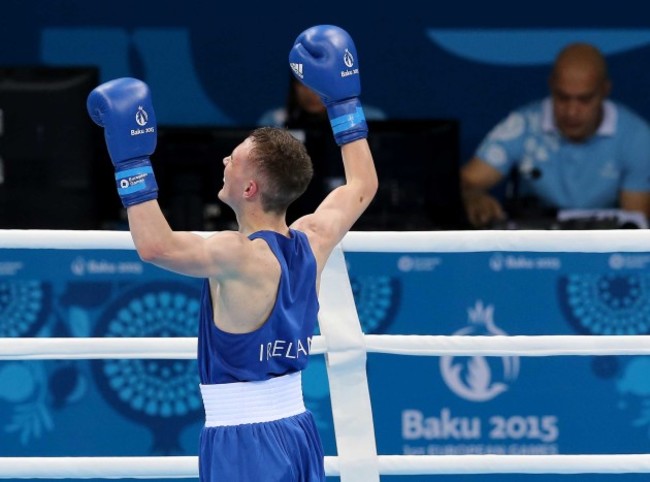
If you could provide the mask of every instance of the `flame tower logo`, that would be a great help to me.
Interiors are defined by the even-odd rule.
[[[483,402],[491,400],[508,389],[509,384],[517,379],[519,372],[519,357],[488,357],[480,356],[464,357],[444,356],[439,359],[442,377],[449,388],[459,396],[467,400],[477,402]],[[456,331],[454,335],[484,336],[499,335],[508,335],[504,331],[497,327],[493,318],[495,308],[491,305],[484,306],[482,300],[477,300],[474,307],[468,309],[468,326]]]

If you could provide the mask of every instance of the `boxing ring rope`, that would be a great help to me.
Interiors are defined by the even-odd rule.
[[[650,335],[607,335],[591,336],[569,335],[503,336],[387,335],[363,335],[364,345],[368,353],[419,356],[469,356],[476,355],[501,357],[506,356],[587,356],[610,355],[650,355]],[[193,337],[159,338],[149,337],[121,338],[0,338],[0,361],[17,360],[111,359],[196,359],[197,339]],[[327,350],[322,336],[313,336],[311,354],[324,354]]]
[[[617,455],[484,455],[409,455],[378,455],[378,465],[381,475],[420,475],[427,474],[446,475],[479,474],[624,474],[650,473],[650,455],[623,454]],[[198,458],[194,456],[150,456],[141,457],[0,457],[0,478],[24,479],[55,478],[99,478],[112,479],[133,478],[138,479],[193,478],[198,477]],[[325,456],[325,468],[328,476],[340,476],[340,468],[336,457]]]
[[[343,482],[379,481],[379,475],[474,474],[516,473],[541,474],[614,473],[650,473],[650,454],[522,455],[377,455],[374,438],[365,367],[367,353],[425,356],[460,355],[509,356],[614,355],[648,355],[650,350],[647,336],[473,336],[364,335],[360,329],[342,252],[479,252],[502,251],[555,252],[646,252],[650,244],[650,230],[627,231],[354,232],[349,233],[334,253],[324,273],[321,288],[321,318],[322,336],[313,337],[312,354],[327,353],[329,378],[338,455],[324,458],[327,476],[340,476]],[[185,478],[198,476],[198,458],[189,457],[0,457],[0,478]],[[196,338],[84,338],[80,339],[62,338],[0,338],[0,360],[123,358],[171,358],[188,359],[196,357]],[[134,249],[129,232],[87,231],[0,230],[0,249]],[[355,411],[366,406],[366,411]]]
[[[610,252],[644,252],[650,249],[650,230],[593,230],[579,231],[563,230],[559,231],[517,230],[508,231],[491,230],[487,231],[385,232],[349,232],[340,244],[345,252],[402,252],[406,253],[431,252],[479,252],[502,251],[558,252],[581,252],[585,253]],[[0,230],[0,249],[116,249],[133,250],[134,246],[129,233],[124,231],[100,231],[32,230]],[[210,233],[197,232],[202,236]]]

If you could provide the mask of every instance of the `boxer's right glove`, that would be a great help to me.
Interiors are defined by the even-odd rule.
[[[94,89],[87,98],[87,109],[90,116],[95,123],[104,128],[104,135],[108,151],[115,168],[115,176],[118,193],[124,206],[127,207],[157,198],[158,188],[149,157],[153,154],[157,141],[156,119],[148,86],[142,81],[132,78],[120,78],[105,83]]]
[[[353,40],[345,30],[332,25],[319,25],[307,29],[298,36],[289,55],[289,61],[293,74],[308,87],[318,93],[326,106],[336,142],[341,145],[363,138],[367,138],[368,129],[362,107],[358,98],[361,90],[356,50]]]

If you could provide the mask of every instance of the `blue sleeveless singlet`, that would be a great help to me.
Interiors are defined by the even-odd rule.
[[[301,371],[307,366],[311,341],[316,325],[319,306],[316,289],[316,262],[306,235],[300,231],[290,230],[290,238],[269,230],[250,234],[249,239],[264,238],[280,263],[281,275],[275,304],[269,317],[261,327],[251,333],[235,334],[224,332],[215,325],[208,280],[204,281],[201,304],[198,346],[198,366],[201,385],[217,385],[244,382],[259,382]],[[201,482],[249,482],[253,481],[284,482],[321,482],[325,480],[322,444],[311,412],[307,410],[299,414],[271,421],[222,426],[206,426],[201,430],[199,453]]]

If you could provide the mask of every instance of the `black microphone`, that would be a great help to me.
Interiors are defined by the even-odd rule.
[[[538,167],[522,166],[511,171],[511,183],[509,195],[507,195],[508,200],[506,210],[512,219],[531,217],[536,210],[536,205],[536,201],[522,196],[520,190],[520,184],[523,179],[533,180],[534,181],[540,179],[543,174],[542,170]],[[531,203],[535,206],[531,207]]]
[[[542,177],[542,172],[539,168],[535,167],[530,171],[529,176],[531,179],[536,180]]]

